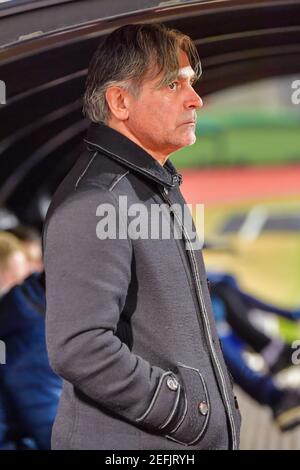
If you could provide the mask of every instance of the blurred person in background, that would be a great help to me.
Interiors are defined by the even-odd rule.
[[[45,340],[45,296],[44,275],[35,273],[30,275],[23,283],[14,287],[0,299],[0,337],[6,346],[6,363],[0,365],[1,370],[0,379],[0,450],[13,450],[24,449],[41,450],[50,449],[50,439],[53,422],[57,411],[57,407],[61,391],[61,380],[52,370],[49,364]]]
[[[279,315],[296,320],[299,318],[299,312],[287,311],[264,303],[240,290],[234,278],[230,275],[209,273],[211,297],[218,332],[227,366],[235,382],[247,393],[260,404],[269,406],[276,424],[281,431],[288,431],[300,425],[300,393],[298,389],[292,388],[280,388],[274,379],[274,375],[281,370],[288,367],[294,367],[292,361],[292,348],[279,339],[275,340],[269,338],[252,325],[247,317],[251,308],[258,307],[267,313],[272,311]],[[264,370],[254,370],[246,360],[245,354],[249,349],[257,352],[264,360]],[[264,346],[261,350],[257,347],[261,342]],[[265,355],[267,349],[269,354]]]
[[[222,300],[226,308],[226,318],[230,326],[238,336],[263,358],[264,362],[270,373],[275,374],[286,368],[292,366],[292,361],[293,347],[278,336],[274,338],[270,337],[253,323],[251,317],[257,310],[265,315],[275,315],[296,322],[300,319],[300,309],[292,310],[281,308],[273,304],[267,303],[241,289],[236,280],[232,275],[225,273],[214,273],[210,272],[208,275],[210,281],[211,293]]]
[[[0,365],[1,370],[0,379],[0,450],[31,449],[45,450],[50,448],[50,441],[51,431],[61,390],[61,381],[52,370],[49,365],[45,342],[45,305],[44,276],[40,273],[42,266],[39,235],[35,231],[25,227],[19,227],[9,232],[0,232],[0,340],[5,342],[6,352],[6,363]]]
[[[21,243],[13,234],[2,232],[0,232],[0,298],[6,292],[8,291],[15,285],[22,282],[30,273],[30,266],[28,260]]]
[[[41,238],[39,232],[35,229],[31,227],[23,225],[17,225],[17,226],[9,230],[9,232],[16,236],[22,243],[25,252],[28,260],[30,271],[31,273],[35,272],[39,273],[43,271],[42,250],[41,242]]]

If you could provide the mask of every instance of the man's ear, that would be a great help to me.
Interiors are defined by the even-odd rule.
[[[124,121],[128,119],[129,110],[128,109],[129,99],[128,94],[129,92],[125,89],[121,87],[117,86],[110,86],[106,91],[106,100],[111,113],[117,120]]]

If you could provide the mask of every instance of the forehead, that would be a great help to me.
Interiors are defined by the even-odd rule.
[[[181,50],[178,57],[179,63],[179,67],[178,78],[188,78],[192,77],[196,74],[195,73],[189,61],[187,54],[183,51]]]
[[[178,64],[179,66],[177,78],[182,79],[189,79],[194,77],[195,73],[190,63],[189,59],[187,55],[184,51],[180,50],[178,53]],[[156,68],[155,66],[152,66],[144,78],[142,88],[150,88],[151,90],[156,89],[162,78],[162,72],[157,75],[155,72]]]
[[[190,66],[189,58],[188,57],[186,53],[182,50],[180,50],[178,56],[179,68],[181,68],[185,67]]]
[[[194,77],[195,73],[191,66],[187,66],[179,68],[178,74],[178,78],[187,79]]]

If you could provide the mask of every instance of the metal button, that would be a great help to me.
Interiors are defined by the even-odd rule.
[[[208,404],[204,401],[203,401],[199,403],[198,408],[200,413],[205,416],[206,414],[207,416],[208,410]]]
[[[178,389],[178,384],[177,380],[173,377],[168,377],[167,381],[167,385],[170,390],[175,391]]]

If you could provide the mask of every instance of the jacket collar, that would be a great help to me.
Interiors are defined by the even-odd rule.
[[[182,181],[182,177],[177,171],[173,164],[168,159],[163,167],[150,155],[140,147],[122,134],[111,128],[103,124],[91,123],[86,136],[84,140],[88,146],[90,146],[102,153],[137,172],[142,174],[150,179],[155,181],[165,187],[171,188],[179,185]]]

